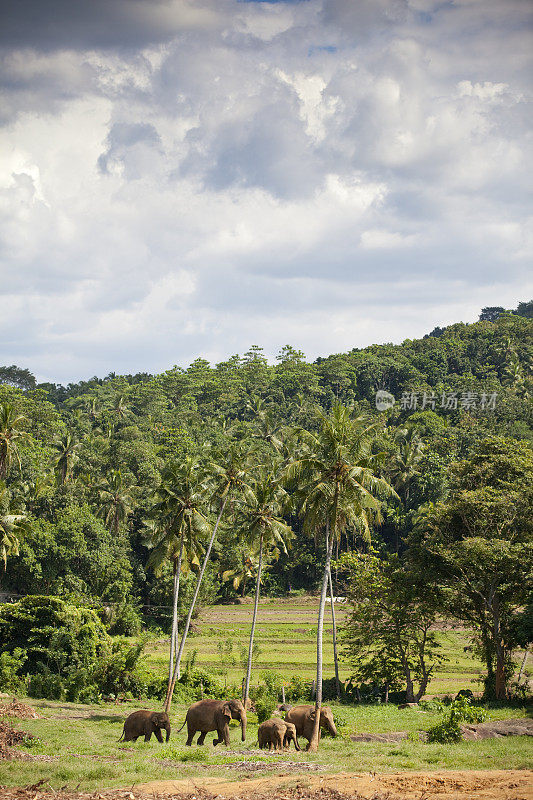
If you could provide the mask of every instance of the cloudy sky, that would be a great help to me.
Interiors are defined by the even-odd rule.
[[[65,382],[115,372],[160,371],[202,355],[214,363],[258,343],[271,359],[288,342],[312,358],[377,342],[402,341],[456,320],[474,321],[483,305],[513,306],[531,297],[531,105],[532,3],[528,0],[301,0],[297,2],[240,2],[236,0],[3,0],[0,30],[2,96],[0,102],[0,263],[3,297],[0,319],[0,363],[29,367],[39,379]]]

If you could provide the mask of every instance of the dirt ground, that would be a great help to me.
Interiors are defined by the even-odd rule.
[[[221,781],[215,778],[198,781],[193,780],[157,781],[121,790],[103,790],[93,793],[54,791],[43,782],[24,788],[0,789],[0,800],[533,800],[533,771],[526,770],[465,771],[409,772],[390,774],[356,774],[344,773],[327,776],[306,776],[255,778],[238,782]]]
[[[317,796],[324,798],[346,797],[374,800],[453,800],[533,800],[533,771],[517,770],[503,771],[451,771],[386,774],[355,774],[345,773],[323,776],[306,776],[252,778],[242,782],[226,782],[211,778],[201,782],[183,781],[160,781],[142,785],[136,788],[142,794],[169,795],[188,792],[203,788],[220,800],[224,798],[283,800],[294,797],[303,798],[313,798]]]

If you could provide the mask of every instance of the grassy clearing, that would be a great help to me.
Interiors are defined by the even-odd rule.
[[[37,720],[22,720],[14,725],[41,738],[41,743],[25,750],[35,756],[51,759],[31,762],[19,761],[0,762],[0,785],[29,785],[43,778],[56,789],[65,785],[89,790],[104,787],[125,787],[152,780],[205,776],[242,780],[251,775],[285,772],[289,774],[318,769],[331,773],[342,771],[398,771],[408,769],[481,769],[524,768],[533,766],[533,742],[530,737],[508,737],[504,739],[443,745],[406,741],[395,743],[354,743],[348,738],[351,733],[425,730],[439,718],[433,710],[423,714],[410,709],[400,711],[394,706],[333,707],[342,734],[335,739],[323,737],[318,754],[289,752],[277,756],[257,750],[257,724],[251,716],[246,743],[241,743],[237,723],[232,724],[230,749],[211,746],[186,748],[184,731],[173,735],[168,745],[161,745],[153,738],[150,743],[119,743],[123,720],[132,709],[114,706],[91,706],[28,700],[43,717]],[[489,720],[527,715],[526,708],[500,708],[489,710]],[[172,714],[173,726],[176,732],[184,718],[186,706],[174,706]]]

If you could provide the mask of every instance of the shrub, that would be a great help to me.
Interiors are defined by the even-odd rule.
[[[27,657],[24,649],[16,647],[13,653],[6,652],[0,653],[0,690],[18,692],[24,689],[24,680],[20,674],[24,663]]]
[[[254,700],[258,720],[259,724],[269,718],[276,707],[277,701],[275,697],[271,695],[265,694]]]
[[[430,728],[427,733],[427,742],[448,743],[457,742],[462,739],[461,727],[461,723],[476,723],[481,722],[486,718],[486,713],[484,709],[478,706],[473,706],[469,698],[462,696],[452,702],[449,708],[444,715],[440,722]]]
[[[0,651],[14,654],[17,648],[25,650],[27,658],[24,664],[24,670],[31,673],[52,672],[63,677],[75,670],[82,668],[92,669],[103,656],[111,651],[111,640],[95,612],[89,608],[76,606],[57,597],[49,596],[28,595],[16,603],[0,605]]]
[[[135,636],[139,634],[141,630],[141,619],[139,614],[131,604],[123,603],[112,608],[110,620],[108,626],[108,632],[112,635]]]
[[[30,676],[28,691],[30,697],[47,699],[52,700],[60,700],[64,698],[65,694],[65,684],[60,675],[51,672],[46,666],[41,673]]]

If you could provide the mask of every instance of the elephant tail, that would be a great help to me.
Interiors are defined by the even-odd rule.
[[[119,742],[120,742],[124,739],[125,733],[125,725],[124,727],[121,736],[118,741]]]
[[[182,732],[181,731],[184,727],[187,721],[187,717],[184,722],[180,728],[177,732],[178,733]]]

